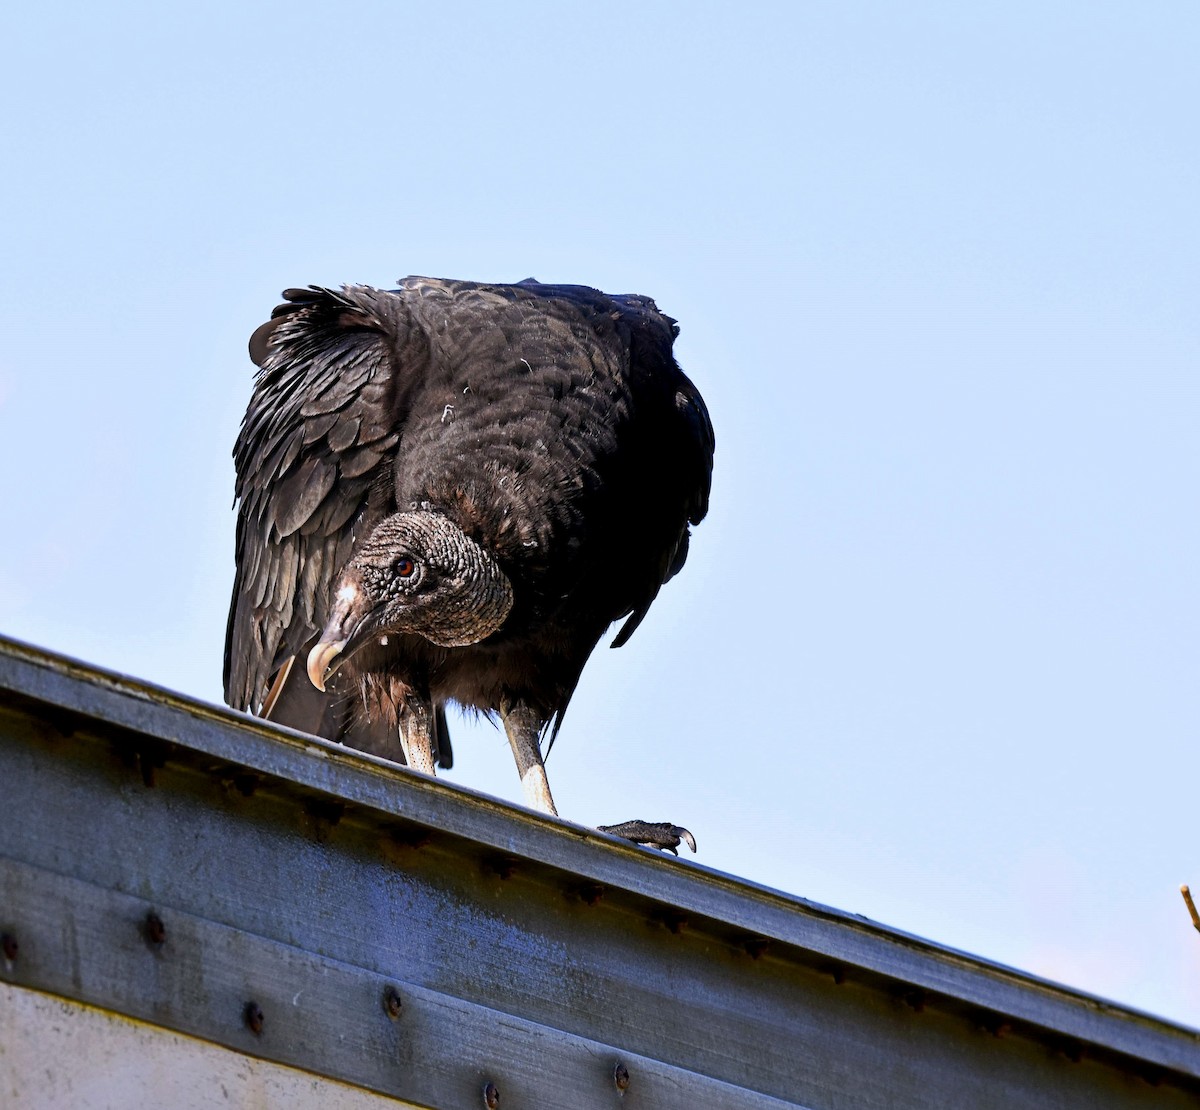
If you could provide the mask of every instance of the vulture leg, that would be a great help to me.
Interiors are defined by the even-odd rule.
[[[527,804],[532,808],[557,816],[540,749],[540,739],[543,721],[523,703],[502,703],[501,714],[517,766]],[[688,829],[666,822],[651,822],[632,820],[609,826],[598,826],[599,830],[634,842],[678,854],[676,850],[681,842],[687,844],[692,851],[696,852],[696,841]]]
[[[530,807],[557,817],[557,812],[551,794],[540,749],[540,740],[543,721],[535,712],[521,702],[514,703],[504,702],[499,708],[517,767],[526,801]]]
[[[435,742],[434,738],[435,716],[433,706],[426,700],[410,697],[399,719],[399,736],[406,763],[410,768],[432,776],[436,774],[434,751]]]

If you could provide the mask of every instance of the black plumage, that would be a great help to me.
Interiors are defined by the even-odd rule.
[[[226,642],[225,691],[229,704],[429,770],[450,758],[443,708],[448,700],[502,716],[532,805],[554,812],[541,762],[540,739],[557,729],[587,657],[611,623],[624,619],[613,646],[624,644],[687,554],[689,530],[707,511],[714,441],[704,401],[671,355],[676,324],[644,296],[610,296],[583,286],[483,284],[412,277],[390,292],[363,286],[291,290],[249,343],[259,374],[234,452],[237,472],[237,567]]]

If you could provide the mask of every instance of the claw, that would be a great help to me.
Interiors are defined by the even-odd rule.
[[[686,843],[693,853],[697,851],[695,838],[688,829],[666,822],[648,822],[640,820],[631,820],[614,825],[597,827],[600,831],[678,855],[677,848],[681,842]]]

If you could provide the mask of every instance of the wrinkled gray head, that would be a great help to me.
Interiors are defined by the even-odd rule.
[[[512,586],[491,555],[442,515],[432,511],[409,511],[388,516],[360,545],[336,583],[329,619],[308,660],[308,674],[316,687],[323,689],[335,658],[342,662],[366,643],[394,632],[415,634],[446,648],[477,643],[501,628],[513,604]]]

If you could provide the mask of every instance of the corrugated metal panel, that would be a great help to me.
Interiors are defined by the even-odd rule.
[[[1196,1033],[846,915],[407,772],[393,765],[9,642],[0,641],[0,927],[18,949],[0,964],[0,978],[421,1105],[479,1107],[489,1083],[507,1106],[752,1107],[1114,1107],[1193,1105],[1200,1088],[1200,1040]]]

